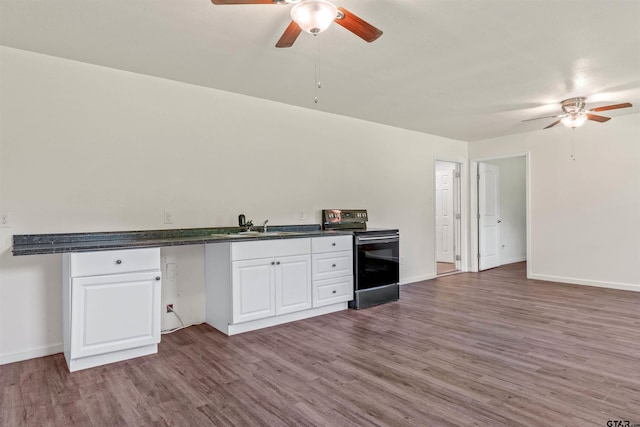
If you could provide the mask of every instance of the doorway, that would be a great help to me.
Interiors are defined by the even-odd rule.
[[[436,160],[435,165],[435,222],[436,228],[435,232],[436,248],[436,275],[446,275],[461,271],[461,238],[462,230],[461,209],[461,163]]]
[[[472,221],[472,250],[475,256],[472,257],[472,271],[481,271],[507,264],[526,261],[530,243],[528,223],[529,214],[528,189],[529,158],[527,154],[480,160],[472,162],[472,174],[477,184],[472,186],[472,211],[476,219]]]

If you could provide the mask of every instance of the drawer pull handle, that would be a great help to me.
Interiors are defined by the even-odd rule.
[[[156,281],[160,281],[161,279],[160,275],[159,277],[158,275],[155,279]]]
[[[119,260],[116,260],[116,264],[122,264],[122,260],[121,259],[117,259]]]
[[[334,242],[333,241],[332,246],[336,246],[336,243]]]
[[[335,268],[336,266],[336,264],[332,264],[332,267]]]
[[[275,261],[273,261],[272,260],[271,265],[275,265]]]
[[[277,260],[276,265],[280,265],[280,261],[278,261]]]
[[[337,294],[335,293],[338,291],[334,290],[332,292],[333,294]]]

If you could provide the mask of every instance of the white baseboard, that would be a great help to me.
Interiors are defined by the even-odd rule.
[[[640,284],[636,284],[615,282],[606,282],[575,278],[558,276],[533,274],[528,278],[530,279],[547,281],[563,283],[598,287],[632,291],[640,292]]]
[[[428,274],[424,275],[410,277],[406,277],[401,279],[399,284],[402,285],[433,279],[437,277],[436,274]]]
[[[47,356],[63,352],[63,343],[59,343],[40,347],[18,352],[0,355],[0,365],[2,365],[21,361]]]
[[[348,309],[348,302],[340,302],[333,304],[296,312],[245,322],[237,324],[228,324],[226,330],[221,329],[207,322],[211,326],[230,336],[241,333],[255,330],[278,325],[298,320],[301,320],[317,316],[331,313]]]
[[[501,265],[505,265],[515,263],[527,261],[526,255],[522,257],[518,257],[505,260],[501,260]]]

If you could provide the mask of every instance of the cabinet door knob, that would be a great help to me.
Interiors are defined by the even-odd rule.
[[[336,246],[336,243],[334,242],[333,241],[332,246]]]
[[[160,275],[159,277],[158,275],[155,279],[156,281],[160,281],[161,279]]]
[[[335,293],[338,291],[334,290],[332,292],[333,294],[337,294]]]
[[[271,265],[275,265],[275,261],[273,261],[272,260]]]
[[[121,259],[117,259],[116,262],[116,264],[122,264],[122,260]]]
[[[278,261],[277,260],[276,265],[280,265],[280,261]]]
[[[336,266],[336,264],[332,264],[332,267],[335,268]]]

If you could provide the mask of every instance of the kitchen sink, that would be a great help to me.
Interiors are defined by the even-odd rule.
[[[259,232],[261,231],[244,231],[246,232],[241,232],[237,233],[237,235],[244,236],[257,236],[255,237],[264,236],[279,236],[294,235],[298,235],[302,233],[297,232],[275,231]]]
[[[299,235],[304,233],[297,232],[277,231],[272,231],[270,232],[263,232],[259,233],[259,234],[267,236],[278,236],[295,235]]]
[[[276,231],[261,232],[259,231],[246,231],[242,232],[223,234],[212,234],[213,237],[218,236],[222,238],[232,238],[255,237],[270,237],[279,236],[298,235],[303,234],[298,232]]]

